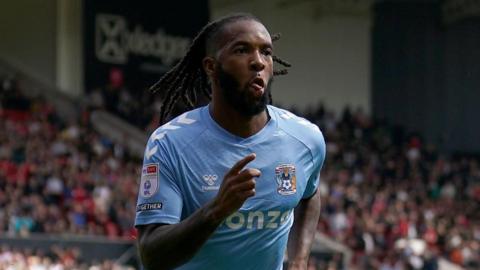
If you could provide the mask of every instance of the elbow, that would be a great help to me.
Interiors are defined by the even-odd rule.
[[[152,253],[151,246],[148,242],[148,237],[145,235],[141,235],[137,243],[140,257],[142,265],[147,269],[158,269],[155,264],[154,256],[152,256]]]
[[[139,228],[138,249],[142,265],[143,265],[146,270],[170,270],[182,264],[185,258],[178,255],[178,252],[171,252],[176,250],[174,241],[168,237],[169,231],[167,226],[154,226],[151,225]]]
[[[144,227],[139,227],[139,236],[137,244],[140,257],[143,267],[147,270],[151,270],[153,269],[157,270],[171,269],[166,267],[161,263],[163,260],[163,252],[157,249],[163,245],[155,244],[153,240],[154,236],[155,227],[151,226]]]
[[[155,251],[152,247],[150,243],[148,243],[148,240],[140,240],[138,243],[138,248],[142,265],[143,266],[145,270],[165,270],[172,269],[172,267],[170,267],[165,263],[169,262],[162,256],[162,252]]]

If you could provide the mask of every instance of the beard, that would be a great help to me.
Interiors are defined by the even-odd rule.
[[[227,72],[219,65],[217,69],[218,70],[217,74],[220,88],[221,88],[221,92],[226,102],[242,115],[246,117],[251,117],[257,115],[266,110],[266,105],[270,103],[269,93],[273,81],[272,77],[267,83],[267,85],[263,94],[260,98],[256,98],[249,94],[249,86],[246,86],[242,89],[239,82],[235,78],[233,75]]]

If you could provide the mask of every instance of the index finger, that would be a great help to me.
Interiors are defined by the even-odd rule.
[[[248,163],[252,161],[256,158],[256,155],[257,154],[253,153],[246,156],[242,159],[240,160],[234,165],[232,167],[228,172],[227,175],[235,175],[239,173]]]

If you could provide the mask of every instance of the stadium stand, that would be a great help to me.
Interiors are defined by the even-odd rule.
[[[22,89],[22,84],[13,77],[1,77],[0,106],[0,235],[3,243],[16,236],[27,239],[34,235],[55,235],[64,241],[81,236],[118,240],[124,239],[132,245],[137,231],[132,227],[135,205],[139,160],[129,156],[127,149],[112,142],[92,129],[89,120],[89,112],[86,108],[80,112],[77,119],[68,123],[61,118],[54,107],[41,96],[25,96],[31,89]],[[0,269],[125,269],[115,263],[99,259],[100,263],[94,263],[83,258],[77,262],[77,257],[72,258],[73,263],[66,262],[51,252],[47,255],[37,254],[31,251],[3,246],[0,255]],[[83,249],[89,246],[83,243]],[[44,252],[44,248],[38,250]]]
[[[58,116],[53,107],[40,97],[27,99],[13,82],[12,89],[2,89],[2,112],[0,120],[0,173],[3,210],[0,226],[2,230],[15,234],[26,234],[33,232],[105,235],[112,238],[130,238],[136,234],[132,227],[133,213],[128,209],[134,209],[136,198],[136,179],[138,179],[138,163],[131,159],[120,145],[114,144],[91,129],[89,122],[88,111],[84,112],[77,122],[63,123]]]
[[[0,248],[0,269],[9,270],[18,270],[22,269],[35,270],[62,270],[69,269],[102,270],[131,270],[135,268],[128,266],[120,265],[110,260],[105,260],[98,262],[86,262],[82,261],[79,249],[63,249],[57,246],[52,247],[48,252],[37,251],[29,249],[19,250],[4,246]]]
[[[312,256],[309,269],[436,269],[443,258],[467,269],[480,269],[480,164],[478,158],[464,155],[443,155],[419,136],[371,119],[360,110],[353,112],[347,108],[340,117],[320,106],[306,111],[303,115],[318,125],[325,134],[327,141],[327,160],[322,173],[321,189],[322,199],[322,215],[318,228],[320,233],[352,250],[352,258],[346,267],[341,254],[336,252],[328,259]],[[40,96],[26,97],[20,83],[11,78],[2,78],[0,97],[0,235],[18,235],[27,237],[32,234],[103,236],[112,239],[134,239],[136,235],[133,225],[137,185],[139,177],[140,160],[129,153],[123,145],[113,142],[93,129],[90,122],[90,109],[81,110],[78,118],[70,122],[62,121],[54,107]],[[51,255],[2,247],[0,254],[0,269],[4,263],[52,265],[51,269],[65,269],[57,265],[69,263],[59,255]],[[108,261],[88,266],[83,261],[73,260],[75,264],[82,265],[79,269],[116,269]],[[104,108],[102,98],[91,99],[97,101],[95,109]],[[40,266],[34,269],[50,269]],[[76,254],[72,248],[69,253]]]
[[[158,119],[161,104],[161,100],[158,96],[154,97],[147,91],[138,91],[143,93],[143,95],[134,95],[135,92],[126,87],[116,87],[109,85],[104,86],[106,87],[93,89],[89,94],[89,98],[92,108],[99,109],[103,109],[116,115],[143,130],[148,130],[153,131],[158,125]]]
[[[478,158],[465,156],[446,156],[437,152],[434,146],[424,142],[417,136],[408,134],[400,129],[373,121],[360,110],[353,113],[347,108],[338,121],[334,115],[321,108],[306,113],[306,117],[317,123],[326,135],[328,156],[326,165],[322,174],[321,189],[322,193],[322,217],[318,229],[355,251],[352,263],[362,269],[438,269],[439,258],[447,258],[458,265],[471,269],[479,269],[480,213],[479,209],[480,193],[480,164]]]
[[[159,120],[161,106],[163,98],[161,94],[152,94],[146,89],[143,91],[134,91],[126,86],[113,86],[108,83],[105,87],[93,89],[88,95],[90,107],[94,109],[102,109],[116,115],[117,116],[133,125],[143,131],[150,134],[152,132],[159,126]],[[169,118],[173,118],[187,109],[180,101],[175,107],[172,114]],[[205,104],[207,102],[203,97],[199,97],[200,103]]]

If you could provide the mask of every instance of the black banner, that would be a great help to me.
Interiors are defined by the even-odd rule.
[[[98,87],[102,88],[108,85],[125,86],[134,91],[142,91],[150,86],[182,57],[188,48],[193,38],[207,21],[209,17],[207,0],[200,0],[190,1],[186,0],[166,1],[130,1],[124,0],[110,1],[86,0],[84,8],[84,26],[85,88],[87,92]]]

